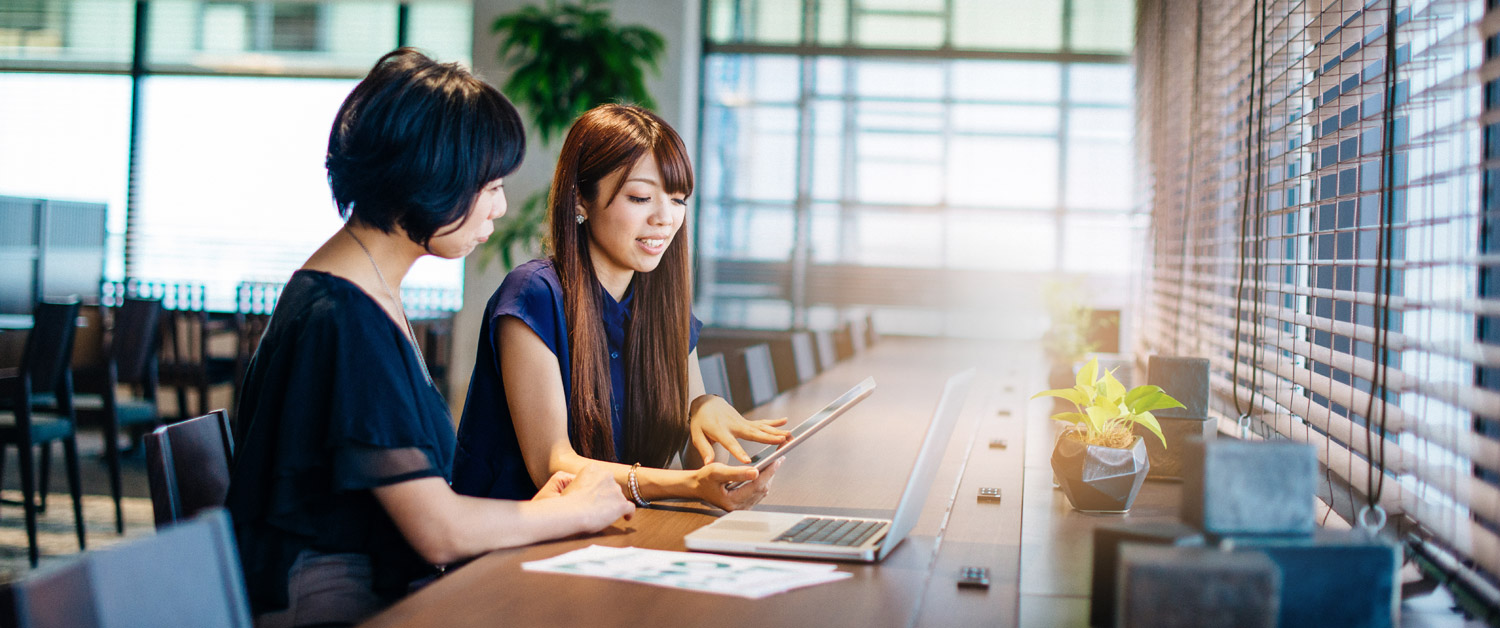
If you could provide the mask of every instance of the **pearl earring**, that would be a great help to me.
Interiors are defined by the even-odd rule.
[[[576,223],[580,225],[584,223],[587,218],[582,214],[578,214],[574,217],[576,218]]]

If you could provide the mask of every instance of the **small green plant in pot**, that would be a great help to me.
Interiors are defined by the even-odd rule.
[[[1152,411],[1183,406],[1158,386],[1146,385],[1128,389],[1110,372],[1101,372],[1096,358],[1089,361],[1078,373],[1073,387],[1048,390],[1037,394],[1032,398],[1055,397],[1071,403],[1076,411],[1056,413],[1051,418],[1071,425],[1059,436],[1051,461],[1059,485],[1075,509],[1088,512],[1124,512],[1129,510],[1149,470],[1150,465],[1144,441],[1135,434],[1135,425],[1143,426],[1166,445],[1160,426]]]

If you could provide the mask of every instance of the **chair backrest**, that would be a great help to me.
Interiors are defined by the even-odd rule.
[[[733,401],[729,383],[723,354],[715,353],[710,355],[699,358],[699,366],[705,389],[705,393],[719,396],[733,405]]]
[[[144,384],[152,375],[152,367],[156,352],[162,305],[160,299],[140,299],[127,297],[116,314],[108,355],[116,364],[118,382],[126,384]]]
[[[813,332],[814,343],[817,351],[820,368],[820,372],[827,371],[836,365],[839,359],[836,350],[833,332],[826,330],[818,330]]]
[[[840,361],[848,359],[854,356],[856,352],[856,348],[853,340],[853,325],[847,322],[832,333],[834,344],[836,359]]]
[[[233,439],[224,410],[218,410],[207,415],[158,428],[146,436],[147,469],[156,527],[160,528],[190,517],[203,510],[224,505],[228,491],[233,455]]]
[[[77,317],[80,305],[77,300],[63,302],[42,302],[37,304],[33,316],[33,327],[27,337],[22,360],[22,370],[29,374],[33,391],[56,392],[62,385],[63,377],[71,362]]]
[[[867,348],[867,320],[864,318],[855,318],[850,320],[847,325],[850,331],[850,338],[853,351],[854,354],[863,353]]]
[[[768,340],[778,391],[786,391],[810,380],[817,375],[817,359],[811,334],[804,331],[781,332],[773,339]]]
[[[160,531],[155,535],[87,553],[65,565],[38,573],[9,585],[7,592],[11,607],[6,617],[22,628],[126,628],[168,626],[216,626],[249,628],[252,624],[231,525],[227,513],[220,509]]]
[[[758,344],[743,349],[741,353],[742,357],[745,361],[751,400],[754,407],[768,402],[779,393],[771,350],[768,344]]]
[[[737,411],[745,412],[775,397],[777,392],[775,374],[768,345],[761,343],[737,350],[726,359],[726,373],[728,377],[731,395],[729,399]]]

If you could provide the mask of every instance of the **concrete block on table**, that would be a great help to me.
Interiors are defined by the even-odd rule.
[[[1371,536],[1359,530],[1320,530],[1311,537],[1230,537],[1236,552],[1264,554],[1275,563],[1279,571],[1282,585],[1280,597],[1278,626],[1282,628],[1321,628],[1327,626],[1358,626],[1368,628],[1389,628],[1399,625],[1400,586],[1398,576],[1401,560],[1399,548],[1388,540]]]
[[[1146,440],[1151,465],[1148,479],[1181,480],[1189,467],[1186,458],[1193,450],[1187,445],[1193,439],[1213,439],[1217,434],[1217,423],[1207,415],[1209,388],[1209,360],[1200,358],[1152,356],[1149,361],[1147,383],[1159,386],[1169,395],[1183,404],[1184,408],[1169,408],[1153,411],[1159,422],[1165,439],[1165,444],[1143,427],[1136,425],[1135,432]]]
[[[1252,552],[1228,552],[1212,548],[1192,548],[1157,546],[1127,543],[1121,550],[1117,599],[1117,625],[1129,628],[1195,628],[1205,626],[1230,626],[1244,628],[1273,628],[1277,625],[1280,576],[1275,564],[1265,555]]]
[[[1095,527],[1093,533],[1093,567],[1091,577],[1090,626],[1110,626],[1114,624],[1115,598],[1120,550],[1125,544],[1137,544],[1188,547],[1204,545],[1204,536],[1195,528],[1176,522],[1156,523],[1126,523]]]
[[[1208,414],[1209,384],[1209,360],[1202,358],[1151,356],[1148,363],[1147,384],[1159,386],[1169,395],[1183,404],[1184,408],[1170,408],[1152,412],[1156,417],[1207,418]]]
[[[1317,476],[1316,453],[1310,444],[1287,441],[1245,441],[1230,439],[1215,439],[1189,443],[1184,470],[1181,513],[1183,521],[1212,536],[1243,535],[1310,535],[1316,528],[1313,503]]]

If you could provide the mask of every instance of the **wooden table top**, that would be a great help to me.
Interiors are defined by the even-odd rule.
[[[839,563],[838,569],[852,574],[851,578],[753,600],[586,577],[523,572],[520,563],[547,558],[594,544],[683,551],[683,536],[722,513],[697,503],[675,502],[639,510],[634,520],[618,522],[602,533],[490,553],[456,570],[372,619],[366,626],[759,626],[907,626],[1008,625],[1016,623],[1019,586],[1021,498],[1028,384],[1045,376],[1021,365],[1040,363],[1035,356],[1010,355],[997,344],[923,339],[889,338],[748,414],[752,418],[788,417],[796,424],[868,375],[878,380],[875,393],[786,458],[770,494],[757,509],[853,516],[891,516],[947,377],[969,366],[981,366],[916,529],[886,560],[878,564]],[[992,584],[989,590],[958,589],[955,583],[960,566],[990,567]],[[977,502],[979,487],[1001,488],[1001,504]],[[1004,448],[990,446],[998,438],[1008,442]]]

